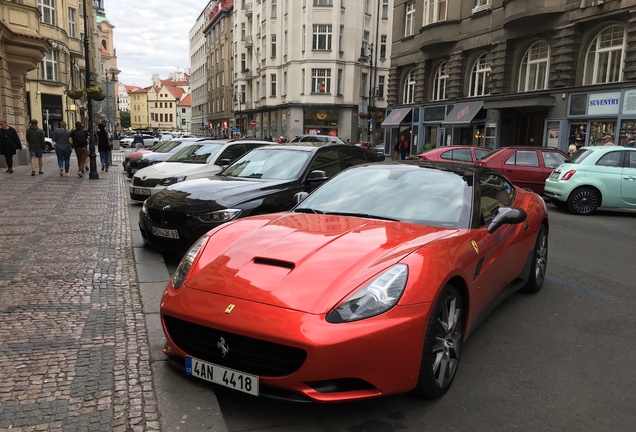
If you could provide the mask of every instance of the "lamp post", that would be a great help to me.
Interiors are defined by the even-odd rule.
[[[369,80],[368,112],[369,116],[367,124],[367,140],[372,143],[373,140],[371,135],[372,133],[372,127],[374,120],[372,113],[375,111],[374,104],[374,100],[375,70],[373,58],[374,47],[373,43],[363,40],[363,44],[361,48],[361,53],[358,62],[364,64],[368,59],[369,63]]]
[[[89,135],[89,179],[99,179],[96,167],[96,158],[92,106],[92,102],[90,98],[87,98],[87,102],[88,124],[87,131]],[[90,66],[89,49],[88,24],[88,18],[86,0],[82,0],[84,25],[84,41],[85,69],[85,85],[89,88],[91,80]]]

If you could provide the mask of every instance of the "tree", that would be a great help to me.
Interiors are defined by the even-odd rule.
[[[120,123],[122,128],[125,129],[129,128],[131,125],[130,116],[130,112],[128,111],[121,111],[119,112],[120,116]]]

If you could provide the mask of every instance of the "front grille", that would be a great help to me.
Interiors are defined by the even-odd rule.
[[[164,211],[156,209],[148,209],[148,216],[151,221],[158,224],[167,224],[171,226],[177,226],[181,225],[185,223],[187,219],[187,214],[183,213],[176,212],[170,211]]]
[[[150,179],[142,180],[142,179],[138,177],[134,177],[133,180],[133,186],[156,187],[159,182],[162,179]]]
[[[191,356],[223,366],[256,375],[274,377],[288,375],[298,370],[306,359],[306,352],[301,349],[234,334],[195,324],[169,316],[164,316],[164,321],[170,337],[178,347]],[[224,358],[217,344],[222,336],[225,341],[225,345],[229,350]]]

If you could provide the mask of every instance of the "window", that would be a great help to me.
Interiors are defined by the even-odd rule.
[[[480,200],[481,214],[481,226],[485,225],[491,222],[494,217],[497,213],[499,207],[510,207],[514,199],[514,188],[511,184],[498,174],[492,174],[488,173],[480,178],[480,188],[481,196]]]
[[[69,33],[69,37],[74,38],[78,37],[77,36],[76,31],[76,9],[72,8],[68,8]]]
[[[548,89],[548,76],[550,51],[549,46],[545,41],[540,41],[533,44],[526,52],[522,60],[520,69],[518,91],[523,92],[544,89]]]
[[[342,24],[339,29],[339,33],[338,38],[339,38],[338,47],[340,53],[344,52],[344,27]]]
[[[385,87],[385,75],[384,77],[383,75],[378,77],[378,86],[376,96],[381,99],[385,98],[384,97]]]
[[[613,151],[606,154],[601,157],[595,164],[601,166],[614,167],[621,167],[621,156],[622,152],[617,151]]]
[[[470,149],[465,148],[463,149],[456,149],[447,151],[440,154],[440,158],[446,160],[460,161],[467,162],[472,162],[472,155]]]
[[[52,25],[56,25],[55,14],[55,0],[38,0],[38,6],[41,13],[41,22]]]
[[[563,163],[566,158],[561,153],[549,151],[543,151],[541,153],[544,165],[547,168],[552,168],[552,169],[556,168]]]
[[[505,161],[504,165],[511,165],[529,167],[539,167],[539,161],[538,156],[536,151],[524,150],[520,150],[515,152]]]
[[[447,0],[424,0],[424,15],[423,24],[426,25],[446,20],[446,6]]]
[[[382,0],[382,18],[384,19],[388,19],[389,4],[389,0]]]
[[[488,95],[489,91],[487,89],[487,83],[491,70],[487,58],[487,54],[483,54],[475,63],[472,69],[470,80],[469,97]]]
[[[313,25],[313,37],[312,50],[331,50],[332,29],[332,25]]]
[[[312,69],[312,93],[322,93],[326,94],[331,92],[331,69]]]
[[[271,18],[273,19],[277,18],[277,0],[272,0],[271,5]]]
[[[594,39],[588,49],[586,56],[583,83],[584,85],[608,83],[622,81],[623,77],[623,67],[626,48],[626,31],[624,27],[619,25],[615,25],[602,30]]]
[[[409,104],[414,102],[415,82],[415,71],[411,70],[408,74],[405,80],[403,90],[403,94],[402,103]]]
[[[432,100],[443,100],[447,98],[446,93],[446,87],[447,81],[449,77],[447,72],[448,64],[447,62],[443,62],[438,68],[433,81],[433,85]]]
[[[380,38],[380,49],[379,53],[380,59],[386,59],[387,47],[387,35],[381,35]]]
[[[405,30],[404,37],[412,36],[414,33],[414,28],[415,6],[415,1],[411,1],[406,4],[405,25]]]
[[[277,44],[277,37],[274,33],[272,36],[271,34],[271,58],[276,58]]]
[[[270,77],[270,89],[271,91],[270,96],[274,97],[277,96],[277,75],[275,74],[271,74]]]
[[[314,6],[333,6],[333,0],[314,0],[313,3]]]
[[[337,93],[338,95],[342,95],[343,93],[343,71],[342,69],[338,69],[337,84]]]
[[[46,53],[42,61],[42,79],[50,81],[57,81],[57,73],[58,55],[58,51],[52,50]]]
[[[241,70],[243,73],[246,69],[246,55],[247,54],[243,53],[241,55]]]

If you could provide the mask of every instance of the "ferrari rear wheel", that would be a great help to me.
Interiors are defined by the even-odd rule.
[[[548,249],[548,237],[545,225],[541,224],[538,232],[532,259],[532,263],[529,278],[526,284],[522,289],[522,291],[530,293],[538,292],[541,288],[545,279],[547,265]]]
[[[463,331],[465,312],[459,291],[453,285],[447,285],[440,294],[431,314],[426,333],[424,344],[419,376],[414,393],[427,398],[434,398],[442,396],[449,388],[455,376],[459,363],[461,349],[463,341]]]

